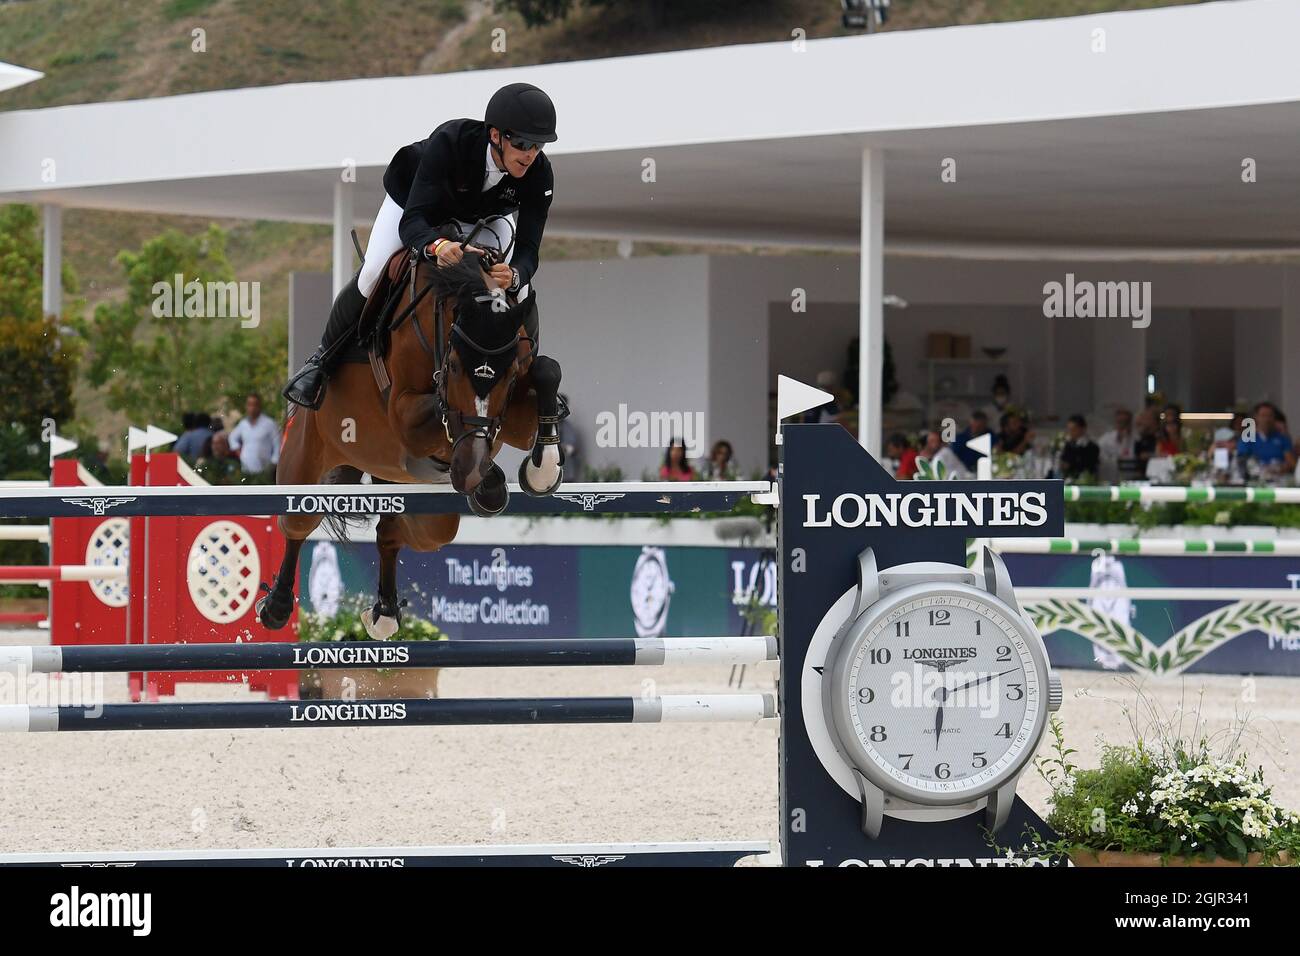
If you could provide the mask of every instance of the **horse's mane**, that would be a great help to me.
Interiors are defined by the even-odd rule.
[[[520,324],[521,304],[505,310],[483,299],[492,292],[484,281],[477,255],[470,254],[454,265],[432,269],[430,279],[436,299],[454,298],[459,304],[459,321],[477,337],[482,337],[484,344],[489,346],[502,343],[514,336]]]
[[[432,268],[426,273],[422,271],[422,277],[427,274],[433,285],[433,292],[439,298],[448,297],[459,297],[463,292],[476,295],[488,292],[488,288],[483,279],[477,255],[467,255],[454,265]]]

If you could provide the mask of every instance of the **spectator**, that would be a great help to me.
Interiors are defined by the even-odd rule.
[[[201,412],[183,414],[183,432],[173,447],[173,451],[191,462],[197,460],[203,453],[205,447],[212,434],[209,415]]]
[[[240,475],[239,458],[231,452],[227,433],[223,431],[211,433],[196,461],[195,467],[205,478],[215,484],[229,483],[237,480]]]
[[[956,474],[960,476],[968,476],[969,472],[950,447],[945,444],[940,431],[932,429],[926,433],[925,445],[917,458],[926,458],[937,471],[941,466],[945,474]]]
[[[1282,428],[1279,421],[1280,411],[1270,402],[1265,401],[1257,404],[1253,410],[1255,429],[1252,441],[1243,439],[1237,442],[1237,454],[1239,459],[1253,458],[1263,470],[1276,471],[1295,469],[1296,460],[1291,439]]]
[[[1134,445],[1134,449],[1138,464],[1138,471],[1139,477],[1145,477],[1148,462],[1151,458],[1156,457],[1159,438],[1159,422],[1154,407],[1148,406],[1139,413],[1135,420],[1137,435]]]
[[[1216,483],[1231,479],[1237,463],[1235,451],[1240,438],[1243,414],[1234,412],[1228,425],[1220,426],[1213,431],[1210,459]]]
[[[737,470],[734,462],[732,445],[727,440],[720,440],[714,443],[709,458],[701,464],[700,475],[707,480],[734,480],[737,476]]]
[[[673,481],[686,481],[697,480],[698,476],[695,470],[688,461],[684,443],[678,439],[673,439],[666,451],[663,465],[659,474],[660,480]]]
[[[1133,427],[1133,414],[1128,408],[1115,409],[1113,420],[1114,427],[1102,435],[1098,443],[1100,452],[1099,478],[1106,482],[1115,482],[1122,479],[1132,479],[1140,476],[1136,450],[1138,438]]]
[[[1002,414],[1000,422],[1001,429],[996,438],[995,446],[1003,452],[1011,454],[1023,454],[1029,447],[1032,442],[1033,434],[1028,428],[1022,416],[1018,411],[1011,410]]]
[[[229,440],[230,448],[239,454],[241,469],[246,476],[258,475],[278,463],[280,436],[277,426],[267,417],[263,415],[260,396],[251,392],[246,398],[245,415],[230,433]]]
[[[1060,453],[1059,466],[1062,478],[1077,480],[1086,475],[1095,477],[1098,473],[1100,450],[1098,446],[1087,434],[1087,424],[1083,416],[1075,414],[1069,417],[1066,426],[1066,441]]]
[[[1165,406],[1161,416],[1158,434],[1156,451],[1159,456],[1173,456],[1181,453],[1182,449],[1181,418],[1181,409],[1178,405],[1171,403]]]
[[[965,469],[972,472],[976,470],[978,460],[982,457],[980,453],[967,447],[970,441],[989,432],[988,419],[987,415],[981,411],[974,411],[970,417],[968,427],[957,435],[951,446],[953,452],[962,463]]]
[[[898,463],[895,472],[895,477],[900,480],[909,480],[917,473],[917,451],[911,447],[911,442],[905,434],[898,432],[893,434],[886,440],[885,453],[887,457],[894,460]]]
[[[982,409],[990,421],[1000,421],[1003,415],[1010,410],[1010,401],[1011,391],[1008,379],[1004,374],[998,374],[995,379],[992,388],[992,401]]]

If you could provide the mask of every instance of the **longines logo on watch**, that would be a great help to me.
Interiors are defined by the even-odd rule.
[[[978,651],[972,647],[937,647],[935,648],[905,648],[903,652],[903,659],[930,662],[960,663],[975,658]]]
[[[826,508],[820,494],[805,494],[806,513],[803,527],[899,527],[961,527],[1008,526],[1039,527],[1047,521],[1046,496],[1045,492],[945,492],[874,493],[863,495],[848,493],[838,495]]]

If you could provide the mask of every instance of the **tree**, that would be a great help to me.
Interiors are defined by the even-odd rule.
[[[8,477],[46,477],[46,423],[51,420],[58,426],[66,425],[74,415],[73,388],[80,354],[79,343],[69,332],[61,317],[42,314],[42,255],[35,208],[25,205],[0,206],[0,403],[0,420],[6,431],[0,442],[0,475]],[[70,269],[65,267],[61,281],[66,292],[76,292],[76,281]],[[79,300],[66,303],[69,314],[81,307]]]
[[[92,386],[105,389],[108,408],[125,413],[132,422],[177,426],[185,410],[214,409],[239,402],[243,395],[278,380],[283,373],[287,348],[283,326],[260,323],[245,329],[234,305],[251,290],[244,284],[237,284],[225,253],[226,233],[214,224],[204,233],[190,238],[172,229],[144,243],[138,252],[121,252],[118,257],[128,283],[124,302],[100,305],[84,330],[91,356],[86,375]],[[268,413],[276,413],[274,396],[267,396]]]

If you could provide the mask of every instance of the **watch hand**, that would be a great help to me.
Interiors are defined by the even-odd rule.
[[[1014,672],[1014,668],[997,674],[987,675],[951,689],[955,691],[958,690],[966,689],[979,684]]]
[[[935,732],[936,746],[936,752],[939,748],[939,745],[943,723],[943,706],[941,702],[936,714]]]

